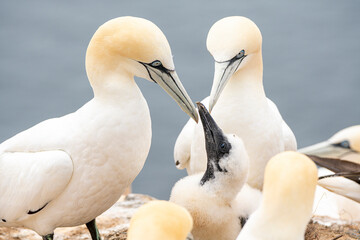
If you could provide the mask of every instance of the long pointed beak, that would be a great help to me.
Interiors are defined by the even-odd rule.
[[[200,118],[202,123],[204,132],[206,145],[206,149],[208,153],[208,157],[210,154],[210,156],[215,155],[213,154],[217,152],[217,143],[224,139],[224,135],[222,131],[216,123],[206,108],[202,103],[198,102],[197,103],[197,104],[199,111]]]
[[[341,158],[345,154],[349,153],[349,149],[340,148],[333,145],[329,142],[328,141],[324,141],[298,150],[298,152],[309,155],[313,155],[322,158]]]
[[[175,71],[170,71],[164,72],[154,68],[149,67],[148,69],[151,76],[155,82],[159,85],[175,100],[182,110],[186,113],[193,119],[198,123],[198,114],[194,105],[191,99],[184,88]]]
[[[232,61],[234,60],[232,60],[224,62],[216,62],[215,60],[215,67],[213,83],[210,96],[209,111],[211,112],[222,92],[228,81],[235,72],[241,63],[244,58],[245,57]]]
[[[205,106],[201,103],[197,101],[197,104],[199,111],[200,118],[202,123],[205,137],[205,141],[207,156],[207,168],[201,180],[202,185],[209,180],[215,178],[215,171],[226,171],[219,166],[219,161],[223,156],[224,154],[228,153],[231,147],[226,138],[223,132],[216,123],[207,110]],[[224,147],[225,151],[219,149]],[[221,144],[226,144],[222,147]]]

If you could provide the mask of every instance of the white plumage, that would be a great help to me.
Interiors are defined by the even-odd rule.
[[[151,119],[146,101],[134,80],[134,75],[156,82],[170,94],[186,112],[196,119],[196,110],[176,74],[169,45],[161,30],[148,20],[131,17],[124,17],[111,20],[100,27],[92,39],[87,50],[86,63],[87,74],[94,91],[94,98],[74,113],[62,117],[46,120],[0,144],[0,226],[20,226],[33,229],[46,239],[52,239],[53,230],[58,227],[73,226],[90,222],[116,202],[125,188],[133,181],[144,165],[151,144]],[[95,230],[88,227],[94,239],[99,239]]]
[[[177,182],[172,189],[170,200],[171,201],[184,207],[189,211],[193,218],[194,222],[192,233],[195,240],[234,240],[241,230],[241,224],[259,205],[261,198],[261,194],[259,190],[251,188],[245,183],[248,175],[249,160],[242,140],[233,134],[223,134],[203,105],[200,110],[200,115],[204,129],[206,141],[207,155],[207,167],[206,172],[200,173],[185,177]]]
[[[261,48],[262,40],[260,31],[252,21],[244,17],[229,17],[220,20],[213,25],[208,34],[207,45],[209,51],[215,59],[215,68],[214,79],[211,94],[208,101],[212,116],[225,133],[234,133],[243,140],[250,159],[250,169],[248,183],[254,188],[262,189],[264,169],[267,162],[270,158],[280,152],[287,150],[296,150],[296,139],[291,130],[282,118],[275,104],[270,100],[266,98],[262,81],[263,69]],[[193,174],[204,171],[206,167],[206,156],[204,146],[204,139],[201,127],[190,119],[180,134],[175,144],[174,155],[178,168],[186,167],[189,174]]]

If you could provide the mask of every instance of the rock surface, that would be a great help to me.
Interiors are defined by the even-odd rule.
[[[125,199],[125,200],[117,202],[114,206],[97,218],[97,224],[103,240],[125,240],[130,219],[140,205],[155,199],[146,195],[134,194],[129,194]],[[347,240],[360,239],[360,223],[339,224],[329,219],[314,217],[308,226],[305,238],[307,240]],[[27,229],[17,228],[0,228],[0,240],[40,240],[43,239],[33,231]],[[55,230],[55,240],[91,240],[90,236],[86,227],[83,225],[78,227],[68,228],[59,228]],[[317,223],[317,222],[327,223],[324,225]]]

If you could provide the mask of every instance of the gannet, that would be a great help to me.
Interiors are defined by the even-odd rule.
[[[260,207],[252,214],[236,240],[304,240],[304,236],[307,224],[311,217],[314,198],[314,194],[317,181],[317,169],[314,163],[307,157],[299,153],[288,151],[276,155],[269,161],[266,167],[264,179],[263,197]]]
[[[173,188],[171,194],[170,201],[185,207],[189,211],[193,218],[194,222],[192,233],[195,240],[234,240],[241,230],[241,224],[244,219],[248,217],[250,211],[257,199],[258,195],[254,195],[248,190],[238,198],[238,194],[244,185],[248,175],[249,160],[242,140],[233,134],[226,134],[219,128],[206,109],[204,105],[198,103],[200,117],[204,131],[206,145],[207,159],[207,168],[205,172],[185,177],[176,183]]]
[[[100,26],[90,41],[86,55],[86,69],[89,80],[94,92],[94,98],[74,113],[62,117],[46,120],[0,144],[0,226],[23,227],[33,229],[46,240],[53,239],[54,228],[73,226],[86,223],[93,239],[101,239],[95,224],[95,218],[114,204],[119,198],[124,189],[131,183],[141,170],[148,154],[151,141],[151,121],[148,106],[134,79],[137,76],[157,83],[178,103],[183,110],[196,120],[197,116],[196,110],[175,72],[170,47],[165,36],[157,26],[148,20],[132,17],[119,17],[111,20]]]
[[[359,181],[360,173],[360,125],[356,125],[341,130],[335,134],[329,139],[325,141],[299,150],[301,152],[308,155],[315,163],[322,167],[329,169],[325,174],[321,174],[318,183],[322,187],[332,192],[342,195],[355,201],[360,202],[360,179]]]
[[[193,224],[192,218],[189,212],[183,207],[171,202],[165,201],[152,201],[145,204],[138,209],[131,219],[127,239],[132,240],[185,240],[191,231]]]
[[[331,158],[345,160],[354,162],[360,164],[360,125],[356,125],[343,129],[335,134],[327,140],[298,150],[301,152],[308,155],[311,155],[322,158]]]
[[[296,139],[291,130],[282,118],[275,104],[266,97],[263,86],[263,70],[261,46],[262,42],[262,37],[259,29],[249,18],[236,16],[221,19],[212,26],[207,36],[207,47],[215,60],[215,73],[211,93],[208,101],[212,116],[225,133],[234,133],[243,140],[250,159],[250,169],[248,182],[251,187],[262,189],[264,168],[270,158],[280,152],[287,150],[296,150]],[[201,126],[196,125],[194,121],[189,120],[178,137],[174,150],[175,162],[180,169],[186,167],[189,175],[206,170],[206,157]]]

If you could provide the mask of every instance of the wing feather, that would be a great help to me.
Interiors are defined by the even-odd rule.
[[[63,192],[70,180],[73,172],[73,163],[70,156],[65,152],[58,149],[53,151],[46,151],[29,153],[27,152],[5,152],[0,155],[0,218],[4,219],[8,222],[16,222],[26,218],[40,210]]]

